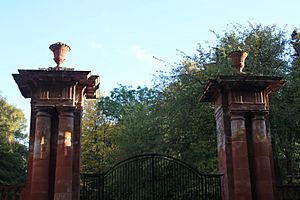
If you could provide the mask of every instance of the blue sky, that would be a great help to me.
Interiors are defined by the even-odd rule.
[[[73,67],[78,70],[91,70],[92,74],[100,75],[101,81],[100,90],[106,94],[120,83],[127,85],[145,85],[150,86],[156,70],[169,70],[170,66],[159,62],[152,57],[155,56],[173,64],[180,61],[181,57],[177,53],[176,49],[180,49],[188,54],[196,53],[197,43],[214,42],[215,38],[210,30],[220,33],[231,23],[237,23],[245,25],[249,22],[265,25],[276,25],[291,32],[296,27],[300,26],[300,0],[257,0],[245,1],[229,0],[225,1],[217,0],[114,0],[107,1],[97,0],[10,0],[2,0],[0,4],[0,39],[1,43],[0,52],[0,93],[11,103],[22,109],[29,119],[30,101],[22,97],[11,75],[19,69],[36,69],[40,67],[51,67],[55,66],[52,53],[48,48],[50,44],[60,41],[69,45],[72,50],[66,57],[64,67]]]

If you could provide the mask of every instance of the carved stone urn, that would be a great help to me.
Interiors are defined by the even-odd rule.
[[[54,56],[54,58],[53,58],[57,65],[56,68],[58,70],[60,70],[61,66],[65,59],[64,58],[66,53],[68,53],[71,49],[68,45],[60,42],[56,42],[58,43],[55,43],[49,46],[49,49],[53,52]]]
[[[232,61],[234,66],[238,73],[244,73],[243,70],[245,66],[245,61],[248,55],[248,53],[244,51],[240,50],[238,51],[234,51],[229,54],[229,57]]]

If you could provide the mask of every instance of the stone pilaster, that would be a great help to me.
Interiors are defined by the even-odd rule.
[[[51,115],[49,111],[50,110],[39,108],[36,113],[35,135],[34,142],[33,156],[32,165],[32,171],[31,184],[30,193],[31,199],[42,200],[47,200],[49,193],[49,173],[50,151],[50,147],[51,125]]]
[[[273,169],[273,158],[270,154],[272,151],[271,139],[268,133],[266,125],[266,121],[265,117],[263,113],[256,113],[252,118],[252,132],[253,150],[254,154],[255,180],[255,187],[256,195],[257,199],[275,199],[275,192],[273,187],[274,183],[273,174],[272,167]]]
[[[29,143],[29,147],[27,161],[28,162],[27,169],[26,183],[24,190],[23,190],[21,195],[21,199],[28,199],[29,193],[31,189],[31,185],[33,161],[34,140],[35,134],[34,136],[35,128],[35,123],[36,123],[35,119],[36,115],[36,111],[33,108],[33,104],[31,101],[31,109],[32,111],[30,117],[30,124]]]
[[[65,108],[61,108],[57,110],[59,114],[58,131],[57,147],[56,164],[55,180],[54,199],[57,200],[72,200],[72,195],[73,163],[73,152],[74,120],[74,108],[67,109]]]
[[[225,107],[221,106],[223,104],[221,96],[220,99],[218,103],[218,107],[217,105],[215,110],[216,126],[217,136],[218,152],[218,160],[219,172],[224,175],[221,179],[222,189],[222,196],[225,197],[224,200],[228,200],[232,199],[233,195],[233,189],[232,184],[233,186],[232,169],[232,161],[231,146],[230,117],[228,113],[228,108],[227,110],[225,105]]]
[[[231,141],[232,163],[233,173],[232,175],[234,180],[233,183],[234,191],[234,195],[235,199],[245,199],[252,200],[251,187],[251,182],[249,165],[248,154],[248,150],[246,132],[245,122],[245,118],[242,113],[237,115],[236,113],[231,115]]]
[[[74,114],[75,117],[74,122],[74,127],[73,146],[73,176],[72,191],[73,189],[72,198],[75,199],[79,199],[80,197],[80,168],[81,144],[81,129],[82,121],[81,123],[82,115],[82,107],[78,107],[80,108],[77,108]]]

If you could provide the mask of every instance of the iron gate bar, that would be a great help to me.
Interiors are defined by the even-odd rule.
[[[201,199],[221,199],[221,175],[215,174],[206,174],[198,172],[196,169],[184,162],[176,158],[170,156],[158,154],[144,154],[140,155],[134,156],[119,162],[103,174],[81,174],[81,199],[88,200],[92,199],[109,200],[167,200],[171,199],[180,200],[185,200],[189,199],[194,200]]]

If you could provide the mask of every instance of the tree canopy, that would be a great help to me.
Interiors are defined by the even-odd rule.
[[[10,104],[4,98],[0,96],[0,184],[12,184],[21,183],[25,180],[27,152],[27,148],[25,144],[26,139],[26,135],[24,134],[26,121],[23,113],[21,110]]]
[[[170,155],[188,162],[201,171],[217,172],[217,150],[214,115],[212,105],[199,102],[199,97],[207,80],[221,74],[233,74],[233,69],[227,55],[231,52],[237,50],[246,50],[249,54],[245,69],[247,73],[282,76],[288,81],[287,85],[271,99],[271,130],[274,146],[274,156],[284,182],[287,176],[299,173],[300,147],[299,117],[297,113],[299,109],[299,91],[300,83],[299,60],[298,55],[294,56],[295,50],[295,43],[291,44],[291,40],[286,31],[274,26],[266,26],[249,24],[248,26],[234,25],[220,34],[213,32],[217,40],[207,48],[200,44],[195,55],[187,55],[181,51],[183,60],[176,65],[170,73],[161,72],[152,87],[139,87],[135,89],[122,85],[112,91],[110,96],[102,97],[87,109],[84,116],[83,147],[83,154],[84,166],[88,166],[89,162],[94,163],[98,158],[99,168],[89,168],[88,171],[104,171],[120,160],[137,154],[153,152]],[[86,160],[86,158],[95,156],[94,162]],[[292,117],[291,113],[295,113]]]

